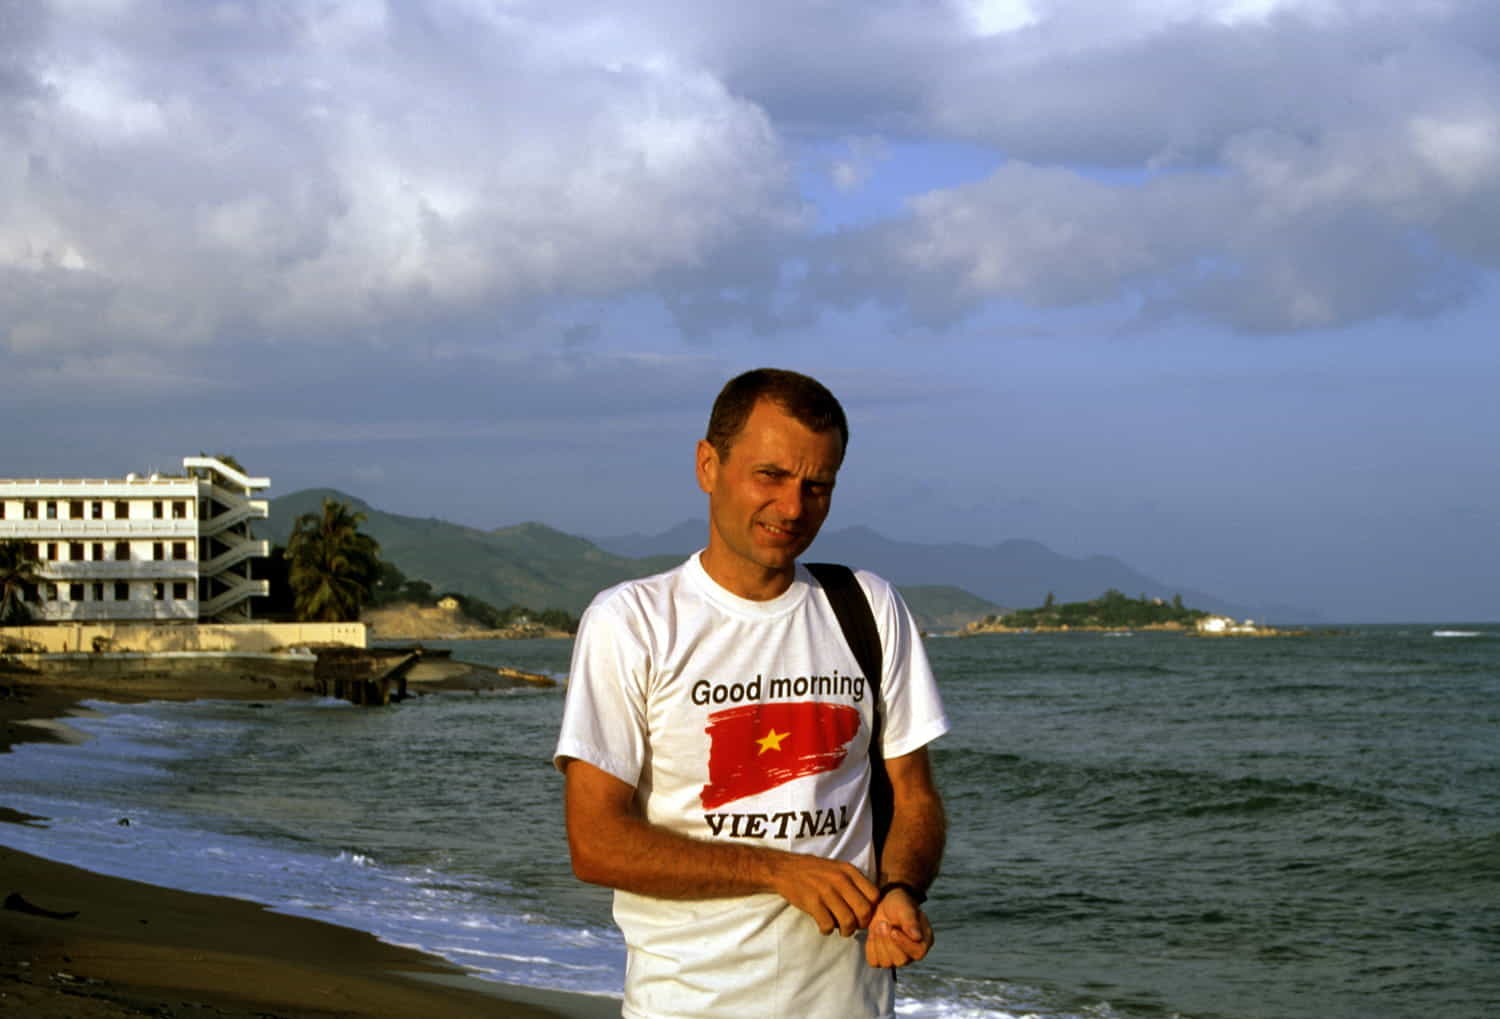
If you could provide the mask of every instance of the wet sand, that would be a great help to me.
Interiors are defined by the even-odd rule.
[[[593,1019],[619,1015],[619,1000],[514,987],[469,977],[445,960],[387,944],[364,932],[275,913],[238,899],[192,894],[98,874],[0,847],[0,1013],[48,1019],[114,1019],[118,1017],[171,1016],[175,1019],[326,1019],[333,1016],[367,1019],[466,1019],[470,1017],[567,1017]],[[202,697],[265,700],[307,695],[288,683],[272,684],[243,675],[155,678],[107,683],[89,677],[0,674],[0,753],[20,742],[71,738],[63,720],[83,700],[193,699]],[[46,825],[7,806],[0,790],[0,823]]]

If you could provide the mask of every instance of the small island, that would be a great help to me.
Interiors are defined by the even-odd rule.
[[[1098,598],[1087,601],[1058,604],[1050,593],[1042,606],[989,616],[966,625],[960,632],[960,636],[994,633],[1019,633],[1088,631],[1127,632],[1141,630],[1186,632],[1206,636],[1256,636],[1279,635],[1280,631],[1246,620],[1242,622],[1184,606],[1180,594],[1169,601],[1161,598],[1131,598],[1111,588]]]

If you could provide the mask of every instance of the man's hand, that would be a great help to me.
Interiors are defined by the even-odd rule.
[[[869,965],[879,968],[896,968],[918,961],[925,957],[935,941],[931,925],[925,914],[904,889],[894,887],[878,901],[870,925],[866,945],[866,957]]]
[[[822,934],[827,935],[837,929],[842,936],[849,937],[870,924],[879,896],[878,888],[857,868],[846,862],[801,854],[779,854],[772,879],[774,890],[793,905],[810,916]]]

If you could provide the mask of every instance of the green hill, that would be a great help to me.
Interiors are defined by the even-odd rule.
[[[960,629],[969,622],[1005,611],[993,603],[958,587],[937,585],[902,585],[897,588],[923,631],[951,631]]]
[[[426,580],[438,591],[457,591],[501,607],[519,603],[538,610],[557,608],[578,615],[599,590],[624,580],[658,571],[657,560],[636,560],[608,554],[587,541],[532,522],[487,532],[440,520],[385,513],[352,496],[332,489],[308,489],[271,500],[269,521],[257,529],[275,543],[284,543],[298,515],[318,511],[324,498],[339,499],[367,516],[362,529],[380,543],[382,558],[397,565],[409,578]]]
[[[355,497],[333,489],[306,489],[271,500],[269,521],[256,527],[258,535],[283,546],[298,515],[319,511],[324,497],[342,501],[367,517],[362,529],[380,543],[382,558],[396,565],[409,579],[428,581],[436,592],[453,591],[483,600],[500,609],[518,603],[536,610],[559,609],[579,615],[598,591],[627,579],[654,574],[678,565],[688,552],[631,558],[607,552],[588,540],[563,533],[539,523],[528,523],[487,531],[430,518],[411,517],[383,512]],[[954,587],[918,585],[899,588],[922,629],[949,630],[998,610],[994,604]]]

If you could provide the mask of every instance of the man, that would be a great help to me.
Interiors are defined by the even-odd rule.
[[[613,587],[595,598],[580,625],[555,763],[564,771],[568,835],[574,871],[580,879],[615,888],[615,916],[629,947],[623,1014],[631,1019],[725,1016],[869,1017],[893,1014],[893,969],[923,958],[934,941],[921,904],[941,860],[946,825],[924,746],[948,729],[936,686],[911,617],[893,588],[870,573],[857,574],[880,630],[884,665],[880,680],[881,738],[894,795],[893,825],[876,861],[868,793],[874,696],[819,585],[798,562],[827,516],[849,433],[843,409],[821,383],[793,372],[763,369],[731,379],[719,396],[696,452],[697,480],[709,501],[708,547],[671,572]]]

